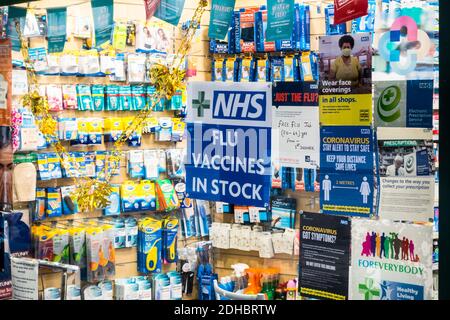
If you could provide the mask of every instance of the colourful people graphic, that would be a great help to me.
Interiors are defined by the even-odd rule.
[[[379,234],[380,233],[376,233],[376,255],[377,257],[381,257],[380,253],[381,251],[381,238]]]
[[[415,262],[414,246],[414,243],[411,239],[410,242],[409,246],[410,256],[410,260],[414,262]]]
[[[402,245],[402,240],[398,238],[398,234],[394,233],[393,244],[395,252],[395,255],[394,259],[397,260],[399,259],[399,256]]]
[[[388,241],[386,235],[385,237],[385,233],[383,232],[380,238],[381,241],[380,242],[381,246],[380,247],[379,257],[381,258],[386,255],[386,244],[384,244]]]
[[[362,243],[363,250],[362,248],[361,256],[367,256],[367,257],[371,255],[371,244],[370,246],[371,241],[371,237],[369,233],[370,232],[367,232],[366,236],[366,240]]]
[[[394,239],[395,235],[394,233],[390,233],[390,250],[391,254],[390,258],[393,259],[394,259]]]
[[[374,232],[372,232],[371,237],[371,252],[373,257],[375,257],[376,251],[376,233]]]

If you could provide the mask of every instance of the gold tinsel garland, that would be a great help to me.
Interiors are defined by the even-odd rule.
[[[154,95],[152,105],[148,105],[142,110],[137,115],[115,143],[111,154],[107,157],[104,172],[101,176],[94,179],[90,178],[74,178],[76,187],[75,191],[71,195],[71,199],[76,202],[80,211],[84,212],[106,207],[109,202],[108,198],[112,191],[111,184],[112,173],[118,170],[121,157],[121,148],[133,133],[142,127],[143,123],[149,116],[161,99],[171,99],[176,92],[185,88],[184,80],[185,72],[181,67],[189,50],[202,16],[208,4],[208,0],[200,0],[198,5],[183,36],[172,66],[168,66],[158,63],[151,66],[150,73],[151,82],[155,87],[156,91]],[[75,168],[70,166],[70,156],[58,138],[57,129],[57,122],[51,115],[46,97],[41,96],[38,91],[36,74],[28,55],[28,46],[26,41],[23,37],[20,28],[20,24],[16,21],[16,27],[21,43],[21,49],[27,72],[30,92],[22,97],[23,106],[28,107],[35,116],[39,128],[49,144],[54,147],[64,169],[70,171],[72,177],[80,177],[80,166],[75,162]]]

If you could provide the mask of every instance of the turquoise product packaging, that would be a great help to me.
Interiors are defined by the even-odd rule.
[[[47,192],[46,211],[46,216],[49,218],[58,217],[62,216],[62,210],[61,197],[60,188],[47,188]]]
[[[293,28],[294,8],[294,0],[267,0],[267,24],[266,37],[267,41],[271,41],[282,40],[288,39],[292,37]]]
[[[131,105],[131,110],[137,110],[135,111],[143,110],[146,106],[147,102],[146,95],[146,87],[141,85],[134,85],[131,87],[132,99],[133,101]]]
[[[137,246],[137,242],[138,228],[136,219],[132,217],[129,217],[125,219],[125,237],[126,235],[125,243],[125,247],[129,248]]]
[[[170,100],[168,104],[167,105],[169,111],[176,111],[181,110],[183,105],[182,100],[182,92],[181,90],[177,90]]]
[[[127,111],[132,110],[132,101],[131,88],[128,84],[124,86],[119,86],[119,110],[122,111]]]
[[[288,198],[283,196],[276,196],[271,199],[271,203],[272,213],[271,211],[272,219],[272,226],[276,228],[284,229],[289,228],[293,229],[295,224],[296,206],[296,199],[292,198]]]
[[[155,100],[155,98],[156,88],[153,86],[148,86],[147,89],[147,102],[149,106],[152,106]],[[155,104],[153,111],[157,112],[161,112],[165,110],[166,100],[165,98],[161,98],[159,102]]]
[[[91,92],[93,103],[93,111],[103,111],[105,108],[105,86],[96,84],[92,85]]]
[[[211,9],[209,28],[208,33],[208,37],[212,39],[217,39],[222,40],[227,36],[228,32],[233,16],[235,4],[235,0],[212,0]]]
[[[115,111],[119,110],[119,86],[117,85],[107,85],[105,89],[106,99],[106,111]]]
[[[114,245],[115,249],[119,249],[124,248],[127,246],[125,244],[126,240],[126,236],[125,223],[124,219],[120,218],[114,218],[112,222],[113,222],[114,230]]]
[[[78,84],[76,88],[77,92],[77,98],[78,110],[81,111],[89,111],[93,110],[93,103],[91,93],[91,89],[90,85]]]

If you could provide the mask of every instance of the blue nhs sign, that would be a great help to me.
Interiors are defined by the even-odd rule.
[[[262,91],[214,91],[213,98],[213,102],[212,119],[224,119],[262,121],[266,121],[266,92]]]

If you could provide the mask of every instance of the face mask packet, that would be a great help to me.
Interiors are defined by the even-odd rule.
[[[64,76],[77,76],[78,74],[78,66],[79,68],[78,62],[78,58],[75,52],[65,52],[67,53],[62,53],[60,57],[61,75]]]
[[[60,60],[60,54],[50,54],[48,55],[47,56],[47,68],[45,74],[46,75],[60,75],[61,71]]]
[[[131,83],[141,83],[145,81],[146,69],[147,58],[145,54],[129,54],[128,57],[128,81]]]
[[[41,48],[29,48],[28,51],[29,58],[30,62],[32,65],[36,74],[40,75],[45,74],[48,70],[47,50],[43,47],[39,47]]]
[[[76,85],[68,84],[62,86],[63,104],[63,108],[67,110],[75,110],[78,108],[77,97],[77,92]]]
[[[114,74],[115,70],[115,56],[109,53],[103,54],[101,52],[100,57],[100,75],[103,76],[111,76]]]
[[[110,75],[110,80],[113,81],[123,82],[126,81],[125,62],[125,55],[124,53],[120,53],[118,54],[117,54],[114,60],[114,71],[112,75]]]
[[[128,84],[127,86],[120,86],[119,89],[119,110],[122,111],[128,111],[132,109],[132,101],[131,88]]]
[[[92,93],[93,109],[95,111],[103,111],[105,108],[105,86],[96,84],[92,85],[91,89]]]
[[[77,96],[78,110],[83,111],[91,111],[93,107],[90,85],[78,84],[76,87],[77,92]]]
[[[46,86],[46,91],[47,99],[49,106],[49,111],[61,111],[63,110],[63,106],[62,89],[60,85],[55,85],[51,84]]]
[[[89,77],[100,76],[100,65],[98,51],[96,50],[84,50],[86,51],[81,51],[78,57],[78,76],[83,77]]]
[[[119,107],[119,86],[115,85],[107,85],[105,89],[106,99],[106,111],[117,111]]]

